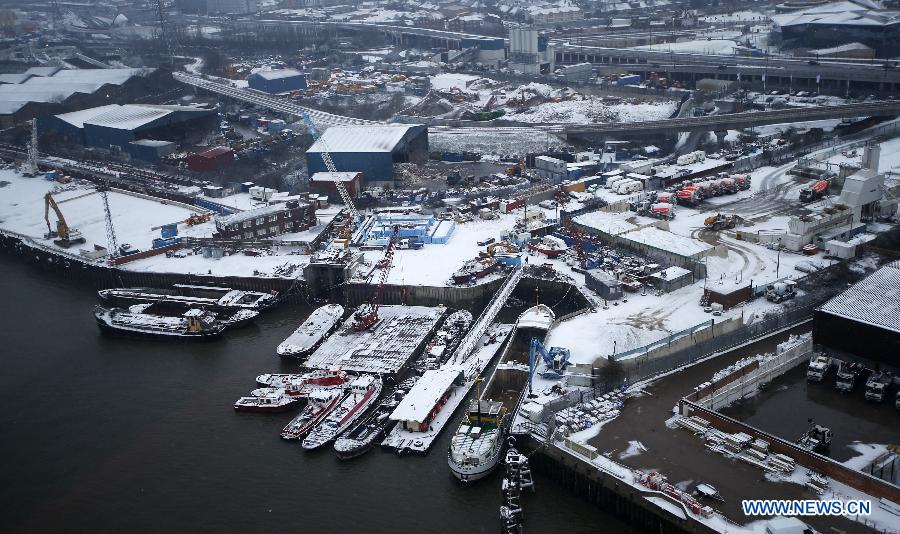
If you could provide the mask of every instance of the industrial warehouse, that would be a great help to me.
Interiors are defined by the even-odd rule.
[[[129,153],[134,158],[153,161],[166,153],[174,152],[175,141],[181,141],[213,128],[216,123],[216,111],[183,106],[123,105],[114,104],[53,116],[40,123],[40,128],[48,140]]]
[[[900,69],[896,47],[898,0],[764,0],[748,3],[648,0],[629,4],[566,0],[425,3],[270,0],[89,1],[7,5],[0,13],[0,226],[5,358],[0,383],[6,398],[3,532],[273,531],[297,524],[313,533],[345,532],[349,515],[357,532],[561,532],[767,534],[900,532],[900,317],[896,305],[900,268]],[[803,503],[803,510],[764,510],[770,503]]]

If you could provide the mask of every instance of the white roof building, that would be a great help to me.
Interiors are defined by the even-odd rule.
[[[322,152],[326,144],[329,152],[334,153],[346,152],[350,153],[371,152],[391,152],[403,139],[409,130],[415,127],[414,125],[369,125],[365,126],[333,126],[327,129],[317,141],[310,147],[309,152]]]
[[[439,410],[441,402],[455,383],[460,383],[464,380],[462,368],[454,367],[426,371],[410,390],[390,416],[391,420],[398,421],[405,428],[409,430],[426,430],[428,423]]]

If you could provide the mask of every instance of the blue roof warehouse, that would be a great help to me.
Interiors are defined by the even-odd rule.
[[[325,146],[331,155],[338,172],[362,172],[366,184],[377,182],[392,183],[394,178],[393,163],[424,163],[428,156],[428,131],[425,125],[368,125],[364,126],[331,126],[322,135],[306,152],[306,156],[309,176],[327,170],[321,155]]]
[[[252,89],[274,94],[300,89],[307,89],[307,82],[306,75],[294,69],[277,69],[279,70],[261,71],[250,74],[247,78],[248,86]]]
[[[139,105],[118,105],[114,104],[57,115],[40,120],[39,127],[42,134],[52,141],[78,144],[88,147],[93,147],[125,152],[138,159],[153,160],[161,156],[171,144],[160,142],[181,140],[214,127],[216,123],[216,111],[185,106]],[[146,140],[161,141],[147,144]]]

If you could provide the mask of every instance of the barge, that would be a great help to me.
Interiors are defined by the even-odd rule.
[[[302,447],[306,450],[314,450],[330,442],[347,430],[357,421],[375,404],[382,390],[382,381],[373,375],[361,375],[350,384],[350,392],[332,412],[310,431],[302,443]]]
[[[111,333],[152,337],[192,339],[211,339],[220,336],[228,326],[225,322],[218,319],[212,313],[197,309],[190,309],[179,317],[173,317],[137,312],[115,308],[105,308],[98,306],[95,310],[95,318],[101,331]]]
[[[277,347],[277,354],[282,357],[299,358],[309,354],[339,325],[345,309],[339,304],[329,304],[318,308],[286,339]]]
[[[105,304],[117,306],[129,306],[135,304],[177,304],[203,308],[213,311],[234,311],[240,309],[247,309],[261,311],[269,308],[277,303],[277,295],[273,293],[246,291],[225,287],[178,284],[174,284],[171,289],[138,287],[130,288],[112,288],[98,291],[98,297]]]

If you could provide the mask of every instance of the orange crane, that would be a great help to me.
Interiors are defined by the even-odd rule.
[[[353,326],[356,331],[363,331],[369,328],[379,321],[378,312],[382,300],[384,287],[390,270],[392,265],[393,257],[399,235],[400,225],[394,225],[391,236],[382,258],[378,263],[381,269],[379,282],[376,288],[373,296],[371,302],[360,306],[355,313]]]

